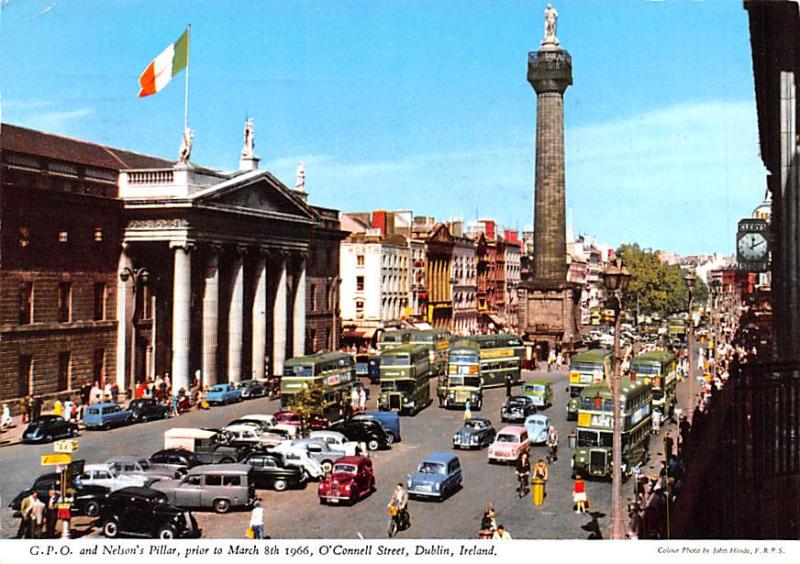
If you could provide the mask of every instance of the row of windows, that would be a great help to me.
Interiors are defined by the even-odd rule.
[[[21,397],[35,394],[39,392],[34,386],[36,371],[36,362],[33,354],[24,354],[19,356],[18,363],[17,396]],[[58,353],[57,374],[57,391],[64,391],[72,389],[73,385],[72,376],[72,355],[70,351],[62,351]],[[98,348],[94,350],[92,369],[92,381],[97,382],[102,386],[105,378],[106,352],[104,348]]]
[[[30,245],[31,237],[30,227],[24,225],[19,228],[18,237],[18,244],[19,248],[26,248]],[[61,244],[70,243],[70,232],[65,229],[60,229],[57,234],[57,242]],[[101,243],[104,239],[104,233],[102,227],[95,227],[93,231],[93,239],[95,243]]]
[[[35,311],[35,297],[39,291],[49,291],[42,288],[43,284],[35,286],[33,282],[21,282],[19,289],[19,310],[18,321],[22,326],[36,322]],[[72,282],[60,282],[57,286],[57,321],[63,323],[73,321],[72,303],[73,299]],[[94,283],[94,297],[93,320],[101,321],[106,319],[107,292],[106,283]]]

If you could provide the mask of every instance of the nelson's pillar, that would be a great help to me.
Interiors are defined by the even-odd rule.
[[[567,281],[567,259],[565,207],[564,110],[563,97],[566,90],[572,83],[572,63],[570,54],[560,46],[556,33],[557,12],[548,4],[545,14],[545,34],[538,51],[529,53],[527,77],[537,96],[534,214],[534,256],[531,277],[519,285],[520,310],[520,328],[524,333],[527,342],[536,344],[540,358],[553,348],[572,349],[579,338],[578,324],[580,288]]]

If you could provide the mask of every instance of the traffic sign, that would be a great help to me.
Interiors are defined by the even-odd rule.
[[[72,460],[71,455],[66,453],[59,453],[55,454],[47,454],[41,456],[41,465],[68,465]]]
[[[73,439],[71,440],[62,440],[54,442],[54,452],[59,453],[70,453],[75,452],[79,450],[79,442]]]

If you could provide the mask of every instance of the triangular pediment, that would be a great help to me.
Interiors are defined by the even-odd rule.
[[[287,187],[267,171],[254,171],[233,178],[194,194],[193,198],[196,202],[220,208],[229,208],[234,210],[297,216],[304,219],[317,220],[317,213],[307,204],[294,194],[294,191]]]
[[[455,241],[449,230],[445,224],[441,224],[435,228],[433,233],[430,238],[430,241],[451,245],[453,245]]]

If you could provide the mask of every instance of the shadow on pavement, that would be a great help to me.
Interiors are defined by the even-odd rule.
[[[588,514],[593,518],[590,522],[586,524],[581,526],[582,529],[589,532],[588,540],[602,540],[603,538],[601,530],[598,522],[598,518],[605,517],[604,513],[597,511],[591,512]]]

